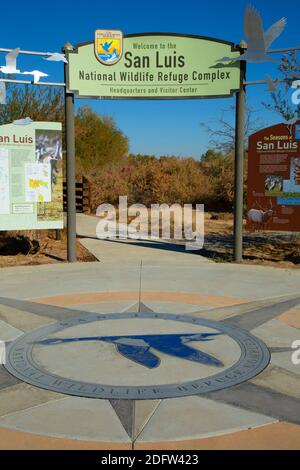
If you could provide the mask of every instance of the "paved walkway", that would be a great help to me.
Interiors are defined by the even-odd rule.
[[[172,449],[285,448],[300,449],[300,366],[292,363],[292,342],[300,338],[300,271],[265,267],[204,262],[198,255],[87,238],[83,241],[98,255],[100,262],[9,268],[0,269],[0,339],[10,344],[10,351],[14,351],[14,340],[27,343],[34,367],[24,379],[20,348],[13,357],[19,371],[12,375],[4,368],[0,368],[0,448],[83,449],[167,448]],[[263,359],[252,344],[252,335],[269,349],[270,363],[259,365]],[[263,369],[244,380],[240,362],[245,351],[250,355],[245,367]],[[152,387],[151,395],[144,399],[136,398],[136,386],[142,391]],[[177,386],[176,398],[168,397],[164,387],[170,388]],[[58,377],[47,387],[42,382],[49,374]],[[222,386],[205,391],[217,380]],[[104,394],[104,398],[88,398],[93,393]],[[244,340],[234,339],[243,332],[248,337]],[[40,335],[41,343],[27,335]],[[124,399],[124,389],[128,389],[128,398]],[[143,259],[142,273],[139,265]]]
[[[177,245],[162,241],[138,240],[120,240],[99,240],[96,235],[96,229],[99,218],[82,214],[77,214],[77,235],[81,238],[81,242],[100,262],[113,262],[116,260],[122,264],[140,264],[141,262],[153,265],[156,263],[159,265],[173,264],[182,265],[197,265],[200,263],[206,263],[211,262],[206,258],[199,255],[197,251],[186,251],[184,245]]]

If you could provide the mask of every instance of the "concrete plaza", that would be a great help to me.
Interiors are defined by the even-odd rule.
[[[300,366],[292,362],[292,343],[300,338],[300,271],[254,266],[213,263],[196,254],[177,251],[174,246],[159,243],[102,241],[90,238],[94,223],[91,219],[90,233],[80,233],[82,242],[100,262],[5,268],[0,270],[0,340],[5,341],[13,353],[14,341],[22,341],[36,331],[49,343],[27,341],[34,365],[41,373],[21,371],[12,374],[2,365],[0,371],[0,449],[202,449],[300,449]],[[202,388],[213,382],[216,372],[223,374],[219,382],[231,380],[233,366],[240,362],[244,346],[235,337],[235,332],[249,336],[244,345],[251,339],[266,348],[268,359],[259,372],[245,379],[234,378],[236,382],[206,391]],[[173,340],[179,337],[183,346],[190,346],[200,359],[188,357],[163,349],[164,345],[144,344],[162,335]],[[86,383],[92,383],[102,391],[111,385],[111,396],[91,398]],[[38,385],[44,373],[58,377],[57,387]],[[73,389],[58,388],[72,380],[82,383],[82,395]],[[135,388],[153,389],[153,393],[139,399]],[[199,391],[189,392],[189,384],[202,383]],[[169,390],[176,385],[179,393],[168,397]],[[157,360],[155,366],[147,365],[147,360]],[[123,397],[123,387],[128,387],[128,397]],[[65,329],[56,332],[58,323]],[[204,341],[209,333],[211,341]]]

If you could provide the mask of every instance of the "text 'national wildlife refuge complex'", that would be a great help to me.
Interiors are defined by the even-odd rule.
[[[126,99],[172,99],[222,97],[230,96],[241,87],[241,79],[240,62],[222,64],[217,62],[219,58],[225,56],[234,58],[240,54],[231,43],[209,38],[168,34],[153,34],[129,35],[119,40],[118,51],[114,45],[116,40],[112,32],[111,41],[108,33],[108,38],[95,39],[95,43],[87,43],[80,45],[68,54],[68,67],[67,82],[68,90],[82,97]],[[107,56],[107,63],[103,62]]]

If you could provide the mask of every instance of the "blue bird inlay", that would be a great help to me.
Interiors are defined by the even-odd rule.
[[[156,350],[168,355],[210,366],[220,367],[225,366],[221,361],[212,355],[191,347],[188,343],[197,342],[210,341],[223,333],[199,333],[195,334],[169,334],[147,335],[101,336],[85,337],[63,338],[50,338],[36,342],[33,344],[48,345],[54,345],[77,342],[90,341],[101,341],[111,343],[115,345],[118,352],[126,358],[150,369],[158,367],[161,361],[159,357],[155,355],[152,350]]]

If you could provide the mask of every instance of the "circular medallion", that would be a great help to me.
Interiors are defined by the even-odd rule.
[[[224,323],[190,316],[148,312],[135,313],[91,314],[65,320],[39,329],[18,338],[8,347],[6,368],[9,372],[23,381],[38,387],[69,395],[103,399],[159,399],[202,394],[232,386],[250,379],[261,372],[269,363],[270,355],[266,346],[262,341],[245,331]]]

